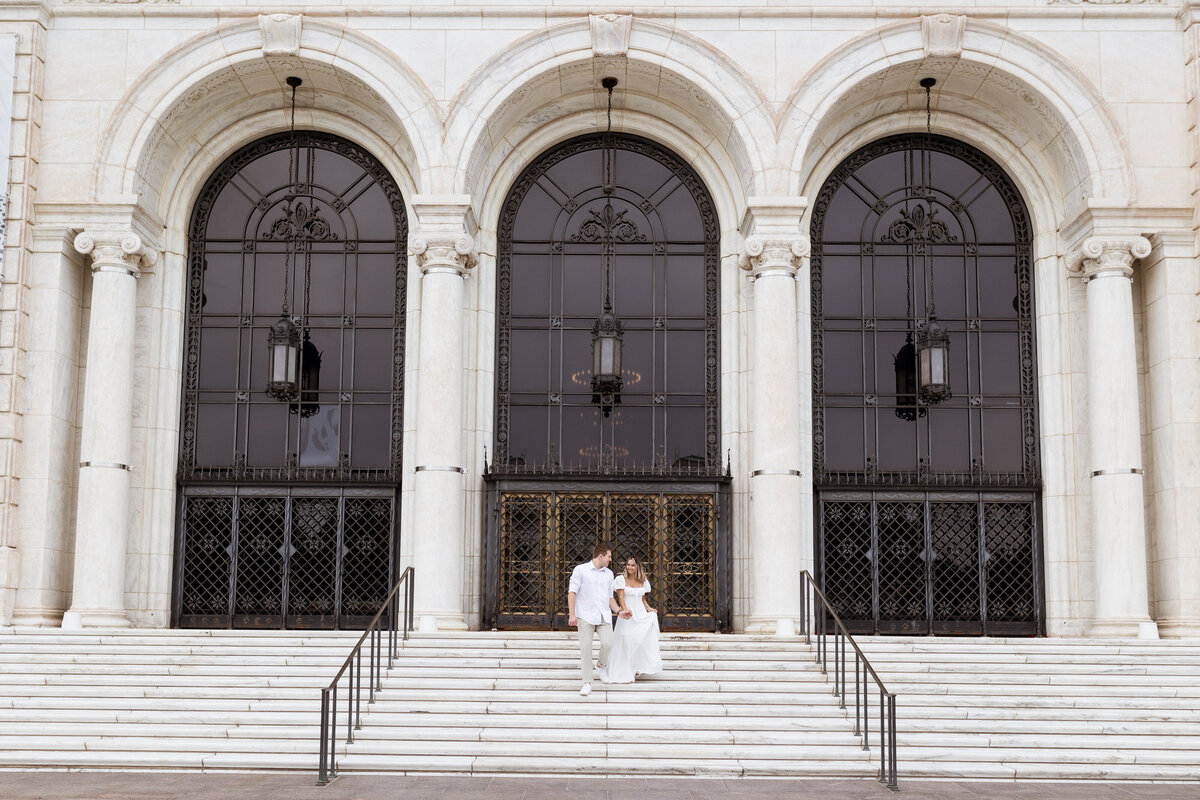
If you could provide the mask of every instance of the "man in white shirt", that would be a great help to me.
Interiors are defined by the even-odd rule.
[[[576,566],[571,575],[568,594],[569,625],[577,626],[581,660],[582,684],[580,695],[585,696],[590,694],[593,668],[592,649],[593,635],[599,631],[600,642],[599,669],[603,679],[613,638],[612,613],[620,610],[614,599],[614,577],[608,566],[612,559],[612,551],[609,545],[601,543],[594,548],[592,559]],[[622,619],[633,615],[629,612],[621,612]]]

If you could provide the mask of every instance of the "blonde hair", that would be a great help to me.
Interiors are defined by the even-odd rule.
[[[629,561],[634,561],[636,568],[634,578],[643,585],[647,584],[648,577],[642,561],[635,556],[630,556],[625,559],[624,564],[626,568]],[[627,570],[623,568],[622,575],[628,576]]]

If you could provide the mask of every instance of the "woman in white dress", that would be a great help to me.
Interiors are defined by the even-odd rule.
[[[659,647],[659,624],[656,610],[650,606],[646,598],[652,587],[641,562],[636,558],[631,558],[626,561],[623,573],[615,579],[614,587],[617,600],[622,612],[628,611],[633,615],[628,618],[623,614],[617,623],[614,633],[614,641],[608,660],[606,683],[631,683],[640,675],[654,674],[663,670]]]

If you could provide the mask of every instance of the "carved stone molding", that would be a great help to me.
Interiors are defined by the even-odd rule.
[[[157,251],[148,247],[139,235],[130,231],[89,231],[85,230],[77,235],[74,241],[74,247],[80,254],[91,256],[91,268],[93,273],[115,269],[125,271],[136,277],[142,269],[152,268],[158,261]]]
[[[924,54],[928,58],[956,58],[961,56],[963,48],[963,37],[967,20],[965,15],[938,14],[921,16],[921,30]]]
[[[466,234],[460,234],[456,236],[422,237],[418,236],[410,241],[409,253],[416,258],[417,265],[424,275],[432,271],[453,271],[464,277],[477,262],[474,239]]]
[[[1048,0],[1048,5],[1084,5],[1088,4],[1105,5],[1156,5],[1163,4],[1166,0]]]
[[[260,31],[262,35],[262,50],[264,56],[294,56],[299,53],[303,20],[303,15],[274,14],[266,15],[259,14],[258,18]]]
[[[1133,273],[1133,260],[1148,257],[1152,248],[1150,242],[1143,236],[1111,237],[1098,236],[1086,239],[1079,248],[1068,256],[1067,269],[1071,274],[1081,277],[1086,281],[1099,277],[1131,277]]]
[[[745,239],[743,251],[739,258],[741,268],[751,273],[752,278],[756,279],[769,272],[780,271],[785,272],[792,276],[803,266],[803,261],[810,253],[810,243],[808,237],[801,236],[775,237],[768,238],[756,236],[752,236]]]
[[[628,54],[632,19],[632,15],[605,14],[603,15],[589,15],[590,30],[593,54],[597,56],[623,56]]]

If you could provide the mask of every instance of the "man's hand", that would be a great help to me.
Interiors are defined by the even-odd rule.
[[[568,626],[577,626],[577,619],[572,613],[568,619]]]

